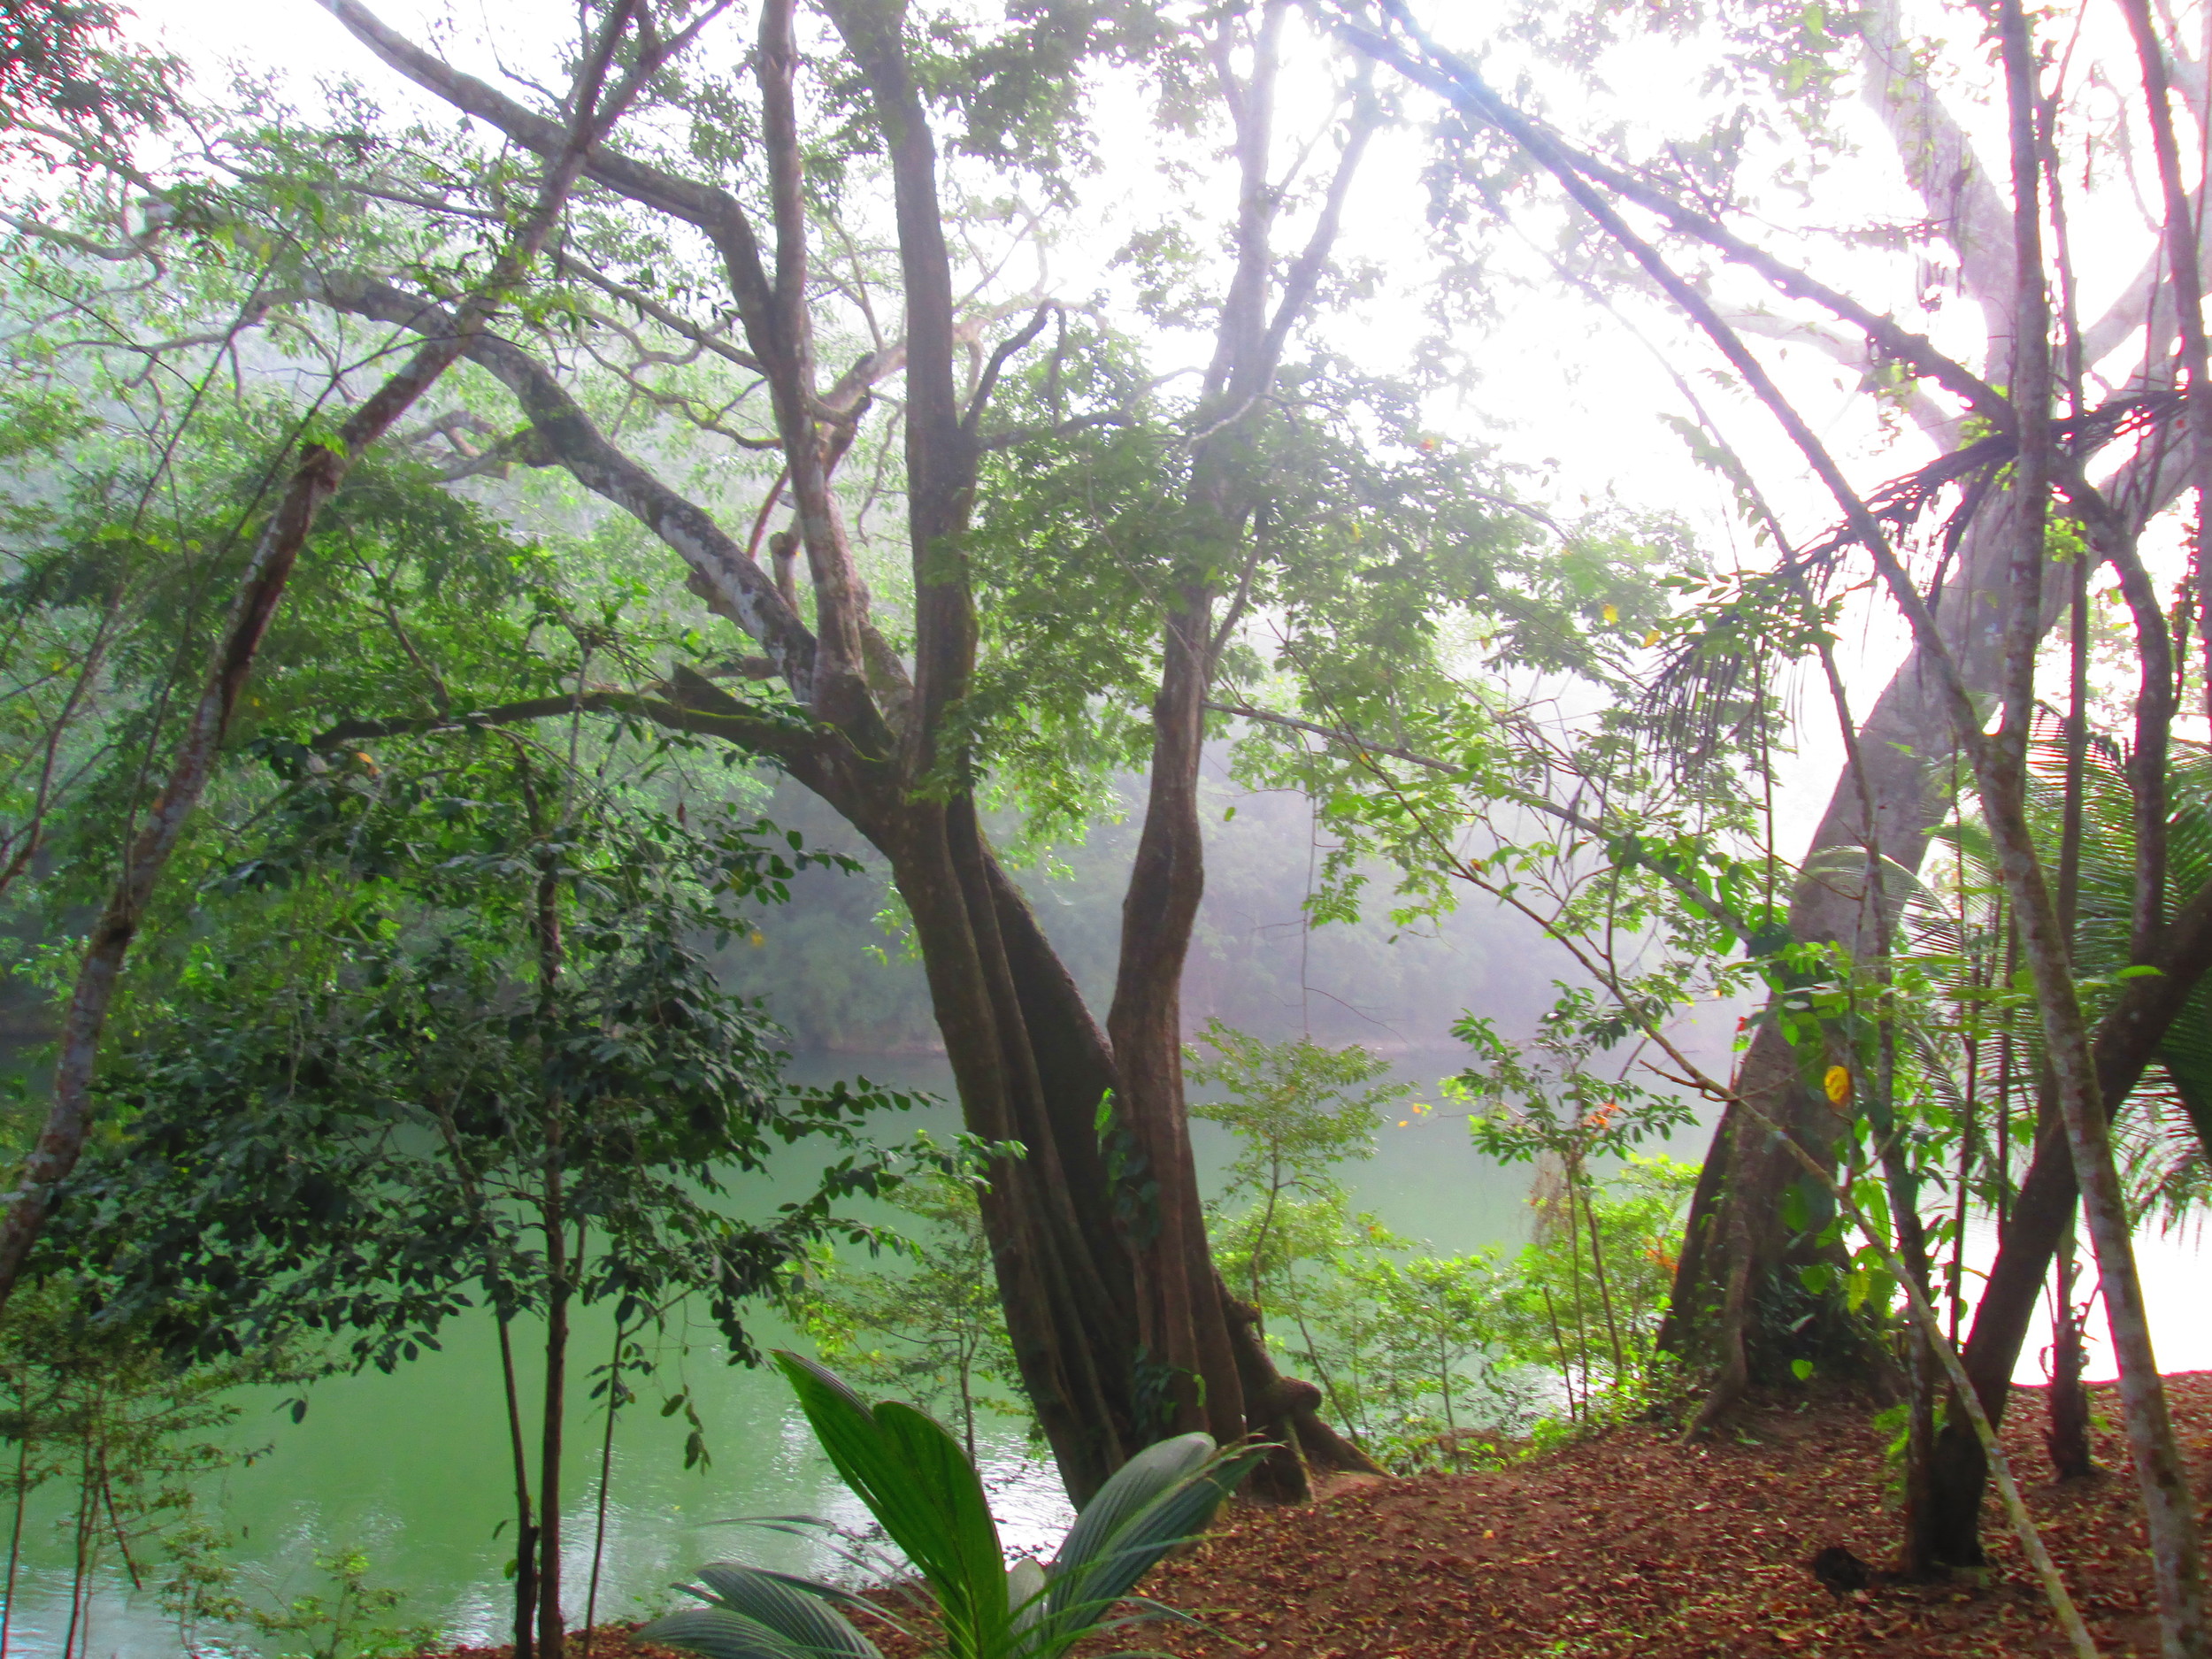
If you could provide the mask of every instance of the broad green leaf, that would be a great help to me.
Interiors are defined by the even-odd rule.
[[[901,1402],[884,1402],[872,1410],[826,1367],[782,1349],[775,1354],[825,1451],[841,1477],[928,1583],[938,1600],[948,1642],[956,1649],[1000,1640],[1009,1623],[1003,1555],[979,1478],[956,1440],[932,1418]]]
[[[641,1640],[705,1655],[705,1659],[815,1659],[812,1651],[756,1620],[720,1607],[680,1609],[651,1622],[636,1632]]]
[[[1201,1532],[1217,1508],[1266,1455],[1266,1447],[1220,1455],[1181,1483],[1161,1493],[1106,1534],[1092,1540],[1084,1557],[1073,1558],[1064,1549],[1062,1564],[1056,1570],[1052,1611],[1094,1617],[1124,1594],[1170,1549]]]
[[[739,1563],[719,1563],[699,1568],[698,1577],[713,1599],[729,1609],[771,1628],[808,1652],[838,1659],[879,1659],[876,1646],[816,1596],[792,1586],[787,1580]]]
[[[1134,1515],[1201,1467],[1215,1452],[1215,1441],[1204,1432],[1192,1432],[1153,1444],[1126,1461],[1087,1504],[1064,1540],[1056,1562],[1056,1570],[1063,1573],[1083,1567],[1102,1545]]]

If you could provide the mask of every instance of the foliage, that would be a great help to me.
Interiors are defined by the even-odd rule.
[[[1241,1200],[1252,1212],[1240,1233],[1239,1250],[1246,1264],[1245,1280],[1255,1305],[1265,1305],[1263,1283],[1281,1248],[1274,1236],[1278,1213],[1286,1200],[1325,1201],[1336,1188],[1330,1171],[1346,1162],[1370,1158],[1384,1110],[1412,1092],[1409,1086],[1376,1083],[1390,1070],[1386,1062],[1360,1048],[1328,1048],[1302,1037],[1272,1044],[1215,1020],[1210,1019],[1201,1038],[1213,1057],[1189,1049],[1186,1074],[1190,1081],[1224,1090],[1224,1099],[1193,1104],[1191,1116],[1230,1129],[1241,1143],[1212,1208],[1217,1215]]]
[[[899,1390],[926,1412],[949,1407],[970,1459],[975,1461],[977,1414],[990,1411],[1011,1417],[1029,1417],[1005,1324],[974,1179],[933,1171],[905,1180],[888,1202],[920,1225],[900,1229],[903,1263],[883,1270],[854,1271],[826,1246],[816,1247],[795,1298],[803,1328],[827,1364],[872,1387]]]
[[[1611,1214],[1601,1217],[1594,1158],[1634,1156],[1633,1148],[1694,1121],[1691,1108],[1676,1094],[1652,1093],[1622,1075],[1601,1077],[1590,1069],[1593,1057],[1626,1035],[1626,1022],[1586,987],[1564,987],[1536,1046],[1539,1059],[1501,1039],[1489,1021],[1469,1016],[1455,1030],[1475,1050],[1477,1064],[1455,1079],[1448,1091],[1476,1107],[1468,1122],[1477,1148],[1499,1162],[1538,1164],[1536,1237],[1523,1254],[1520,1294],[1510,1302],[1517,1335],[1508,1346],[1530,1359],[1546,1344],[1559,1371],[1571,1417],[1587,1411],[1594,1388],[1625,1386],[1645,1364],[1673,1263],[1657,1254],[1661,1239],[1675,1226],[1674,1203],[1688,1195],[1681,1168],[1663,1159],[1630,1164],[1639,1197],[1608,1204]]]
[[[224,1557],[231,1537],[214,1526],[203,1524],[171,1543],[172,1568],[162,1591],[163,1604],[177,1619],[187,1655],[234,1650],[233,1641],[203,1644],[198,1636],[203,1624],[215,1623],[257,1639],[267,1659],[404,1659],[434,1647],[439,1632],[432,1626],[386,1623],[403,1601],[401,1591],[371,1583],[368,1556],[354,1548],[316,1553],[313,1564],[328,1586],[327,1592],[257,1601],[240,1592],[238,1570]]]
[[[71,1609],[65,1646],[89,1651],[91,1596],[111,1548],[134,1585],[150,1572],[156,1550],[174,1557],[207,1528],[195,1491],[204,1478],[257,1459],[265,1448],[241,1448],[233,1431],[241,1415],[241,1390],[300,1386],[326,1369],[297,1346],[270,1347],[182,1366],[165,1356],[143,1326],[94,1317],[79,1286],[59,1279],[22,1293],[0,1331],[0,1437],[13,1453],[10,1476],[19,1519],[35,1491],[62,1482],[75,1489],[58,1520],[69,1537]],[[13,1531],[8,1582],[15,1582],[20,1527]]]
[[[1206,1040],[1219,1058],[1193,1066],[1193,1076],[1230,1088],[1229,1099],[1192,1110],[1233,1130],[1241,1145],[1213,1215],[1215,1246],[1225,1273],[1248,1289],[1271,1340],[1312,1371],[1333,1419],[1366,1451],[1399,1467],[1467,1467],[1539,1418],[1546,1403],[1539,1376],[1553,1373],[1571,1419],[1589,1416],[1597,1394],[1634,1387],[1648,1363],[1693,1171],[1665,1159],[1636,1157],[1632,1148],[1687,1117],[1678,1101],[1598,1081],[1579,1067],[1588,1041],[1555,1026],[1546,1044],[1566,1063],[1556,1073],[1532,1061],[1472,1018],[1461,1029],[1486,1064],[1447,1084],[1447,1096],[1488,1105],[1470,1118],[1476,1146],[1501,1162],[1545,1161],[1534,1238],[1509,1260],[1494,1250],[1448,1256],[1421,1252],[1353,1205],[1336,1168],[1372,1156],[1378,1110],[1410,1091],[1388,1085],[1354,1092],[1387,1070],[1362,1049],[1328,1050],[1302,1039],[1271,1044],[1215,1024]],[[1626,1168],[1602,1179],[1591,1160],[1625,1156]]]
[[[826,1368],[794,1354],[776,1356],[831,1463],[929,1587],[938,1638],[949,1659],[1056,1659],[1085,1638],[1125,1622],[1114,1610],[1146,1571],[1173,1548],[1194,1538],[1263,1455],[1261,1450],[1217,1451],[1209,1437],[1196,1432],[1158,1442],[1127,1461],[1083,1509],[1049,1565],[1029,1558],[1007,1567],[979,1474],[951,1433],[915,1407],[891,1400],[871,1406]],[[830,1586],[728,1563],[701,1569],[702,1586],[690,1587],[709,1606],[667,1616],[643,1628],[640,1635],[718,1659],[799,1659],[829,1654],[871,1659],[877,1649],[831,1606],[853,1598]]]
[[[1571,1188],[1563,1176],[1540,1182],[1531,1202],[1539,1213],[1534,1234],[1513,1263],[1494,1327],[1502,1350],[1523,1363],[1557,1371],[1571,1417],[1586,1417],[1601,1409],[1601,1395],[1635,1391],[1655,1360],[1653,1343],[1671,1292],[1686,1207],[1696,1179],[1696,1167],[1663,1157],[1635,1157],[1604,1180],[1587,1173]]]
[[[873,1230],[836,1216],[838,1200],[895,1183],[895,1158],[859,1139],[859,1119],[906,1099],[867,1084],[789,1088],[766,1016],[717,983],[709,953],[818,856],[772,826],[728,809],[669,810],[657,750],[605,745],[591,768],[499,733],[460,732],[375,757],[271,740],[262,749],[283,781],[249,843],[208,880],[196,935],[164,999],[142,998],[142,1031],[101,1077],[111,1127],[68,1185],[45,1259],[88,1263],[106,1315],[140,1321],[179,1356],[219,1356],[303,1328],[350,1336],[353,1363],[388,1369],[437,1344],[445,1320],[476,1306],[494,1315],[516,1468],[518,1606],[557,1598],[560,1459],[571,1310],[606,1302],[632,1371],[651,1365],[634,1336],[701,1302],[734,1360],[754,1361],[746,1305],[777,1294],[810,1248],[833,1233],[868,1241]],[[733,1177],[763,1170],[780,1147],[809,1139],[829,1148],[812,1193],[756,1217],[730,1201]],[[542,1435],[526,1438],[509,1327],[526,1315],[542,1322]],[[520,1448],[538,1442],[536,1509]],[[695,1422],[687,1461],[708,1451]]]
[[[66,1233],[111,1276],[111,1306],[154,1317],[179,1351],[217,1352],[294,1325],[356,1333],[355,1359],[388,1368],[463,1304],[471,1281],[503,1317],[543,1303],[548,1269],[533,1202],[549,1178],[565,1178],[565,1203],[601,1244],[575,1280],[582,1301],[614,1300],[625,1321],[696,1288],[741,1356],[741,1300],[772,1289],[845,1192],[876,1189],[887,1173],[879,1156],[847,1151],[814,1196],[757,1225],[716,1206],[732,1171],[759,1169],[775,1145],[814,1134],[853,1148],[851,1124],[895,1098],[866,1087],[784,1088],[767,1022],[717,987],[703,949],[729,923],[726,902],[773,897],[798,854],[757,824],[718,815],[696,830],[655,809],[577,812],[565,826],[532,818],[556,784],[505,741],[463,737],[413,765],[284,751],[273,757],[292,776],[263,849],[225,871],[211,888],[207,926],[166,1008],[106,1080],[118,1133],[74,1183]],[[541,899],[552,896],[566,969],[549,987],[537,983]]]
[[[1480,1467],[1502,1455],[1504,1444],[1525,1430],[1540,1408],[1526,1366],[1503,1347],[1501,1315],[1512,1275],[1494,1248],[1449,1257],[1420,1254],[1366,1216],[1352,1218],[1334,1205],[1307,1218],[1328,1229],[1312,1240],[1314,1262],[1302,1271],[1285,1277],[1279,1302],[1286,1348],[1317,1378],[1339,1425],[1372,1456],[1400,1471]]]

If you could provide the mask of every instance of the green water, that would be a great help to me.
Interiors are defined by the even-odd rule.
[[[511,1479],[493,1329],[486,1319],[449,1325],[443,1348],[393,1373],[334,1378],[314,1386],[305,1422],[295,1426],[274,1394],[248,1400],[238,1442],[268,1453],[210,1484],[204,1497],[234,1534],[248,1594],[279,1599],[321,1590],[311,1561],[318,1549],[361,1548],[371,1557],[373,1578],[406,1593],[401,1616],[470,1642],[498,1641],[507,1621]],[[599,1617],[635,1617],[662,1603],[669,1582],[699,1562],[737,1554],[771,1564],[820,1569],[824,1560],[805,1542],[729,1524],[733,1517],[798,1512],[856,1522],[864,1518],[830,1474],[773,1374],[730,1366],[710,1331],[698,1332],[691,1353],[639,1386],[642,1403],[621,1414],[613,1441]],[[1526,1232],[1525,1172],[1492,1167],[1472,1151],[1461,1122],[1436,1114],[1386,1125],[1375,1159],[1349,1171],[1362,1202],[1395,1230],[1452,1251],[1517,1240]],[[69,1609],[63,1494],[32,1505],[8,1648],[24,1655],[59,1653]],[[582,1617],[596,1519],[603,1414],[575,1386],[565,1472],[565,1572],[572,1617]],[[1013,1548],[1056,1537],[1067,1512],[1049,1471],[1027,1460],[1021,1433],[1003,1425],[991,1434],[985,1458],[1002,1524]],[[119,1564],[106,1572],[77,1651],[93,1655],[176,1654],[180,1639],[148,1590],[134,1594]],[[839,1056],[794,1068],[808,1079],[859,1072],[901,1087],[950,1093],[941,1059]],[[682,1469],[685,1424],[656,1409],[680,1379],[692,1389],[713,1460],[706,1471]],[[611,1327],[588,1316],[580,1323],[571,1378],[600,1363]],[[1400,1061],[1397,1075],[1427,1090],[1455,1062],[1444,1052]],[[954,1124],[950,1108],[885,1120],[883,1139]],[[1202,1124],[1201,1165],[1217,1169],[1227,1148]],[[757,1189],[771,1201],[804,1178],[797,1159],[787,1176]],[[764,1347],[787,1336],[766,1320],[757,1329]]]

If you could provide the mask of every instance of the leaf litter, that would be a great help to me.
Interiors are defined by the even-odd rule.
[[[1614,1659],[1733,1659],[1740,1655],[1877,1655],[1916,1659],[2064,1654],[2066,1646],[1993,1499],[1984,1511],[1986,1568],[1920,1585],[1878,1571],[1871,1586],[1837,1596],[1810,1570],[1815,1555],[1838,1546],[1879,1569],[1893,1563],[1900,1517],[1886,1491],[1885,1440],[1863,1401],[1777,1394],[1747,1403],[1716,1436],[1686,1444],[1664,1425],[1624,1424],[1495,1472],[1345,1479],[1317,1502],[1289,1509],[1238,1505],[1195,1548],[1155,1571],[1141,1592],[1200,1621],[1127,1626],[1095,1652],[1145,1650],[1178,1659],[1488,1659],[1545,1654]],[[2092,1386],[2093,1452],[2105,1474],[2066,1484],[2052,1480],[2042,1443],[2046,1390],[2016,1387],[2002,1436],[2030,1506],[2101,1648],[2115,1656],[2158,1653],[2153,1582],[2114,1386]],[[2171,1375],[2168,1393],[2200,1506],[2212,1498],[2212,1372]],[[664,1653],[607,1625],[595,1633],[592,1659],[660,1659]],[[887,1659],[918,1659],[918,1649],[886,1632],[873,1632]],[[511,1659],[509,1647],[463,1647],[443,1659]]]

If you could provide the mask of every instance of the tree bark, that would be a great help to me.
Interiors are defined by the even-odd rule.
[[[548,1279],[539,1479],[538,1565],[536,1588],[539,1659],[565,1659],[565,1626],[562,1606],[561,1461],[565,1441],[565,1381],[572,1271],[565,1250],[565,1221],[557,1167],[549,1173],[545,1228]]]
[[[2084,1324],[2074,1298],[2078,1275],[2071,1227],[2062,1232],[2052,1277],[2054,1316],[2050,1382],[2045,1440],[2055,1474],[2062,1480],[2085,1479],[2097,1472],[2089,1441],[2090,1408],[2084,1379]]]
[[[531,1494],[518,1379],[513,1357],[511,1317],[503,1312],[498,1317],[498,1336],[513,1479],[516,1527],[515,1580],[512,1632],[514,1659],[534,1659],[537,1597],[538,1540]]]

